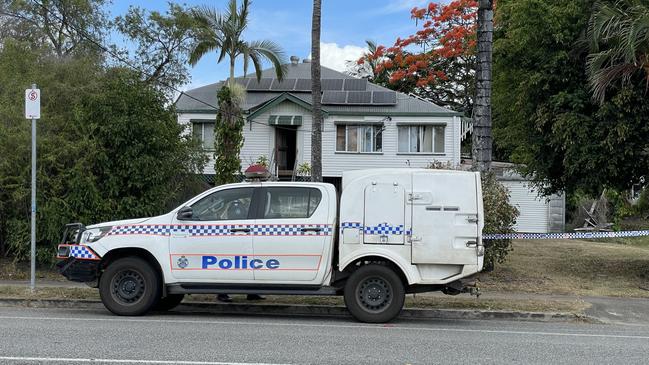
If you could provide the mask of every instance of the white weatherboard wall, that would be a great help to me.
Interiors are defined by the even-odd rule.
[[[460,164],[460,123],[458,119],[453,117],[440,118],[428,117],[392,117],[392,121],[384,120],[385,127],[382,138],[384,150],[380,153],[345,153],[335,152],[336,146],[336,122],[350,124],[357,122],[376,122],[385,118],[380,116],[355,117],[334,115],[326,118],[322,138],[323,176],[340,177],[344,171],[373,168],[402,168],[411,167],[416,168],[425,167],[433,161],[448,162],[455,166]],[[446,124],[445,135],[445,154],[414,154],[398,152],[398,125],[408,125],[409,123],[418,125],[426,123],[435,124]]]
[[[383,121],[385,128],[383,135],[383,153],[335,153],[336,141],[336,122],[350,123],[357,122],[376,122],[385,118],[381,116],[328,116],[324,121],[322,138],[323,148],[323,176],[340,177],[344,171],[372,168],[384,168],[425,167],[433,161],[448,162],[455,166],[460,164],[460,123],[457,117],[392,117],[391,121],[387,120]],[[269,115],[301,115],[303,123],[297,130],[297,155],[296,164],[311,161],[311,141],[312,115],[310,111],[290,101],[285,101],[270,110],[255,117],[253,122],[246,120],[243,130],[244,143],[240,154],[242,171],[261,156],[267,156],[270,161],[274,163],[275,127],[268,125]],[[398,125],[406,125],[410,123],[415,124],[429,123],[434,124],[446,124],[445,135],[445,154],[411,154],[398,152]],[[199,114],[189,113],[179,115],[178,122],[187,126],[186,133],[191,134],[190,119],[215,121],[215,114]],[[210,160],[205,167],[203,174],[214,174],[214,163],[211,151],[209,155]]]
[[[510,203],[518,208],[520,213],[514,228],[515,232],[536,233],[560,232],[564,230],[565,211],[565,199],[563,195],[553,195],[549,197],[540,197],[537,190],[532,187],[528,181],[522,180],[501,180],[500,182],[507,188],[510,194]]]

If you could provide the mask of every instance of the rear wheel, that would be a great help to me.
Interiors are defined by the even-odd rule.
[[[171,310],[178,306],[184,298],[184,294],[169,294],[165,297],[160,299],[154,310],[161,311],[166,311]]]
[[[403,306],[405,298],[405,291],[404,286],[400,278],[390,267],[384,265],[370,264],[372,265],[363,266],[354,272],[349,278],[344,289],[344,299],[347,308],[356,319],[363,322],[376,323],[380,323],[387,322],[395,318],[400,312]]]
[[[109,264],[100,279],[99,288],[101,300],[106,308],[113,313],[118,315],[133,316],[143,315],[153,308],[158,302],[160,295],[160,280],[154,268],[145,260],[135,257],[125,257],[117,260]]]

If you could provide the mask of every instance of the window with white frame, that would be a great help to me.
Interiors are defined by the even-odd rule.
[[[445,125],[405,125],[398,127],[398,152],[403,153],[445,153]]]
[[[382,152],[382,141],[383,125],[378,124],[374,125],[337,125],[336,134],[336,152],[354,152],[361,153]]]
[[[203,149],[210,150],[214,150],[214,122],[192,122],[192,133],[193,137],[200,142]]]

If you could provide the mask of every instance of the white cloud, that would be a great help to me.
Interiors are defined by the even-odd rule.
[[[323,43],[322,41],[320,45],[321,49],[321,65],[340,72],[345,71],[346,61],[356,61],[368,50],[365,48],[353,45],[345,45],[341,47],[336,43]]]

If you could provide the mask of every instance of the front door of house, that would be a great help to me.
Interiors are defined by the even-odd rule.
[[[276,129],[275,146],[278,175],[283,176],[292,176],[296,159],[297,149],[297,128],[289,126],[278,126]]]

